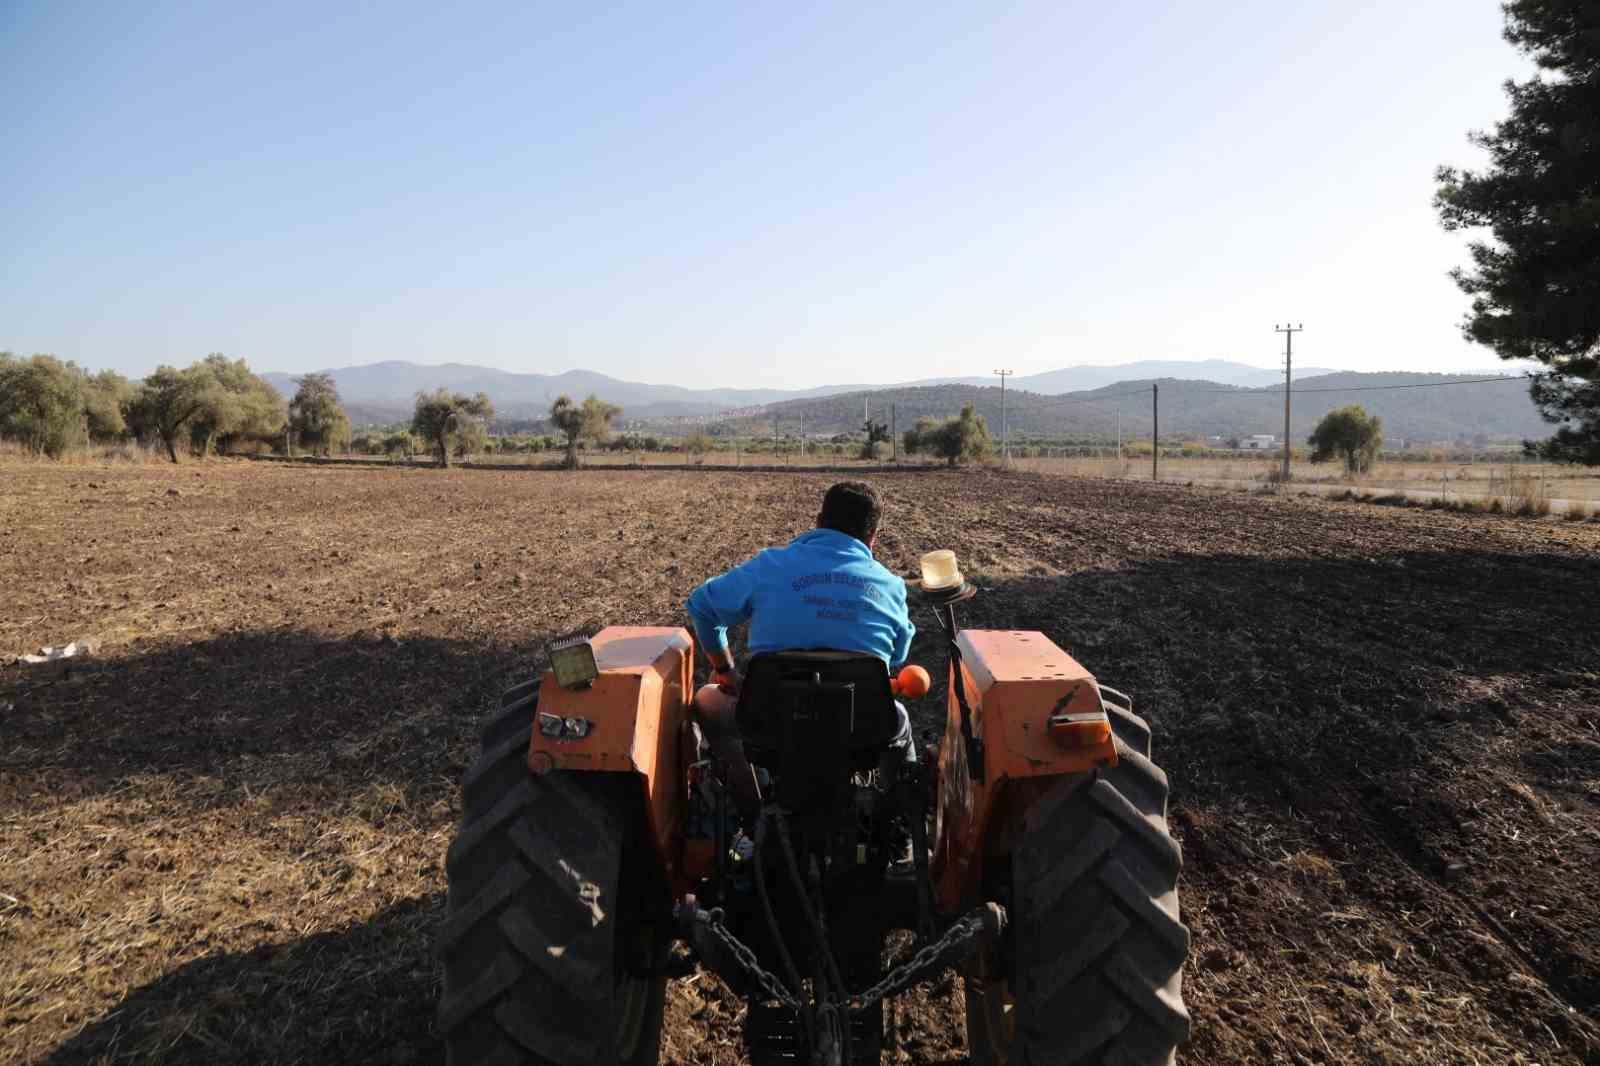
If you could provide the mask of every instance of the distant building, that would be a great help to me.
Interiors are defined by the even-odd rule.
[[[1266,434],[1258,434],[1241,439],[1241,448],[1248,450],[1269,450],[1277,447],[1277,439],[1274,435]]]

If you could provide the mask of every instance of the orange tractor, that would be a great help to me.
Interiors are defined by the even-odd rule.
[[[880,1061],[884,1000],[955,966],[965,978],[967,1035],[973,1063],[1170,1064],[1189,1027],[1180,985],[1189,939],[1178,913],[1179,848],[1167,831],[1167,778],[1150,760],[1151,731],[1122,694],[1104,686],[1040,632],[958,630],[955,606],[973,593],[966,583],[923,598],[939,618],[948,655],[945,738],[920,764],[885,752],[899,722],[893,698],[925,694],[928,675],[910,667],[893,680],[879,658],[835,652],[795,652],[752,657],[731,723],[696,708],[691,635],[679,628],[614,627],[551,647],[551,671],[508,692],[464,781],[464,820],[448,852],[449,909],[437,941],[445,972],[438,1021],[451,1064],[654,1064],[658,1058],[667,978],[704,965],[745,999],[744,1039],[752,1064],[866,1064]],[[895,929],[910,930],[910,947],[886,961],[884,949]]]

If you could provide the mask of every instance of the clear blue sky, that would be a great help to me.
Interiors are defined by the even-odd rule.
[[[551,372],[583,366],[629,379],[690,384],[798,386],[1162,358],[1222,357],[1271,366],[1281,348],[1274,321],[1304,320],[1296,362],[1362,369],[1455,369],[1496,364],[1457,331],[1466,304],[1445,273],[1464,259],[1463,238],[1441,232],[1430,206],[1436,164],[1480,161],[1464,135],[1504,115],[1501,80],[1526,68],[1504,41],[1494,0],[1165,3],[601,4],[11,3],[0,5],[5,261],[0,280],[0,348],[46,352],[134,374],[222,349],[262,369],[297,371],[393,358]]]

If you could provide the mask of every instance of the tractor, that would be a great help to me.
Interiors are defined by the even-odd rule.
[[[1171,1064],[1190,1027],[1180,988],[1189,939],[1176,898],[1181,851],[1167,830],[1167,777],[1151,760],[1151,730],[1123,694],[1104,685],[1040,632],[959,629],[956,608],[975,593],[951,563],[946,571],[907,581],[938,621],[946,660],[943,743],[912,760],[885,748],[898,723],[894,701],[927,694],[928,674],[913,666],[892,677],[881,658],[824,649],[752,656],[730,717],[694,689],[694,642],[686,629],[616,626],[551,644],[547,672],[506,692],[463,783],[463,820],[447,852],[448,906],[435,943],[445,974],[437,1021],[452,1066],[651,1064],[658,1062],[667,979],[706,967],[746,1002],[742,1037],[754,1066],[861,1066],[881,1061],[885,1001],[954,967],[962,974],[972,1063]],[[886,959],[891,941],[910,942]]]

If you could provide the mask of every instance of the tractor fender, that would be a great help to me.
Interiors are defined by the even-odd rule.
[[[942,909],[954,910],[967,904],[988,856],[1005,853],[1027,807],[1060,778],[1116,765],[1117,755],[1102,691],[1092,674],[1040,631],[964,630],[957,637],[959,657],[953,661],[947,696],[947,726],[939,764],[935,839],[932,852],[937,901]],[[982,766],[970,765],[955,686],[963,686],[974,735],[981,743]]]
[[[536,774],[564,771],[634,772],[641,778],[650,833],[671,884],[680,888],[684,879],[681,860],[684,808],[682,745],[692,697],[693,640],[682,627],[639,627],[613,626],[604,628],[590,640],[599,674],[590,686],[577,689],[562,688],[548,670],[542,678],[527,760],[529,769]]]

